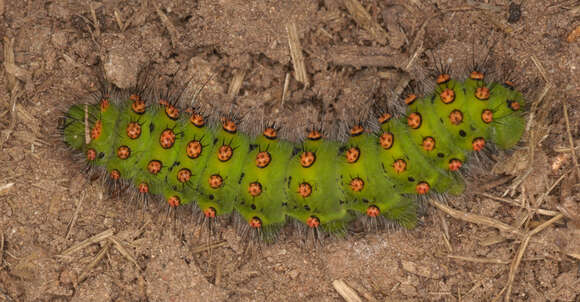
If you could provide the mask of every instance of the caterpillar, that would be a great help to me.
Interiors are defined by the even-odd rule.
[[[111,181],[132,183],[141,196],[161,195],[171,208],[194,203],[208,220],[233,213],[239,214],[250,228],[259,232],[263,239],[275,233],[291,219],[311,229],[335,233],[343,233],[347,224],[359,216],[393,221],[408,229],[414,227],[417,220],[417,197],[431,192],[461,194],[465,186],[459,171],[473,152],[480,152],[489,142],[501,149],[509,149],[519,142],[524,130],[524,99],[511,82],[486,82],[483,72],[473,71],[465,80],[459,81],[444,72],[437,76],[433,92],[424,96],[409,94],[404,100],[406,107],[403,114],[398,115],[383,108],[377,110],[378,131],[371,131],[364,122],[355,123],[350,127],[347,141],[331,140],[321,129],[310,128],[301,142],[293,142],[279,138],[279,128],[272,124],[265,127],[259,136],[241,132],[235,115],[225,114],[214,122],[193,106],[183,109],[163,98],[153,102],[136,93],[123,97],[104,96],[96,104],[73,104],[65,114],[61,126],[64,142],[72,148],[83,153],[89,166],[105,168]]]

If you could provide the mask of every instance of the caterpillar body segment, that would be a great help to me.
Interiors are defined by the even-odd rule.
[[[416,221],[415,203],[409,198],[401,195],[393,181],[385,175],[378,160],[380,151],[377,145],[377,136],[369,133],[362,133],[355,136],[351,135],[343,150],[339,170],[339,180],[342,190],[345,194],[345,206],[352,211],[365,214],[371,217],[383,216],[408,228],[413,227]]]
[[[199,200],[195,201],[208,218],[214,217],[218,215],[228,214],[232,212],[239,193],[239,188],[243,165],[248,154],[250,146],[250,140],[247,135],[238,132],[235,125],[232,126],[233,121],[226,119],[222,119],[222,127],[217,129],[213,142],[213,149],[208,159],[199,184],[198,189],[201,195]]]
[[[289,196],[288,215],[304,223],[310,227],[316,227],[320,225],[328,231],[339,231],[344,229],[344,222],[351,220],[346,209],[342,204],[344,200],[344,192],[339,189],[336,157],[339,152],[339,144],[321,137],[313,139],[309,138],[304,141],[301,149],[291,158],[288,168],[288,184],[287,188]]]
[[[263,135],[257,137],[245,161],[239,189],[239,196],[236,202],[236,209],[253,228],[271,228],[276,229],[282,226],[286,221],[286,215],[288,204],[288,196],[286,187],[288,182],[287,170],[294,146],[288,142],[282,141],[275,135],[275,129],[267,128]]]

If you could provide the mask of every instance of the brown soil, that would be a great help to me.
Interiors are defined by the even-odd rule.
[[[521,1],[521,16],[508,0],[474,1],[361,0],[371,19],[354,21],[353,0],[285,1],[206,0],[120,1],[36,1],[0,0],[0,32],[4,72],[0,72],[0,214],[0,301],[203,301],[208,300],[251,301],[341,301],[341,291],[332,286],[341,280],[362,300],[523,301],[580,301],[580,219],[578,158],[580,141],[580,61],[580,7],[577,1]],[[232,225],[219,226],[216,236],[209,237],[185,212],[167,213],[164,205],[152,205],[144,210],[137,209],[129,196],[109,197],[101,182],[88,179],[81,171],[80,160],[67,151],[57,134],[57,118],[62,110],[102,87],[102,76],[119,87],[133,87],[145,68],[157,87],[184,87],[190,97],[202,86],[197,102],[225,111],[232,109],[257,119],[277,120],[294,131],[319,118],[314,112],[324,112],[323,125],[364,117],[369,100],[399,102],[392,97],[408,85],[429,87],[438,60],[454,68],[454,75],[464,75],[473,60],[480,62],[493,44],[491,62],[500,76],[509,74],[530,103],[528,126],[521,144],[513,152],[493,153],[493,172],[470,180],[469,195],[446,198],[449,208],[427,205],[420,226],[410,231],[353,232],[346,239],[329,239],[318,247],[285,230],[278,242],[249,253]],[[293,60],[287,40],[294,23],[302,49]],[[241,86],[229,84],[241,78]]]

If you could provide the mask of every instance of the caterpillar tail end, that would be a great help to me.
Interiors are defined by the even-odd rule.
[[[72,105],[64,115],[59,121],[59,128],[63,133],[63,139],[65,143],[74,149],[78,150],[82,150],[86,144],[85,126],[86,114],[85,109],[83,105]]]

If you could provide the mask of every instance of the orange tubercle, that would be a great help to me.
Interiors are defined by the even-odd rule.
[[[437,84],[443,84],[447,82],[451,79],[450,75],[446,73],[444,73],[439,75],[438,74],[436,81]]]
[[[484,86],[484,87],[477,87],[474,94],[477,99],[481,100],[485,100],[489,99],[490,95],[490,89]]]
[[[412,112],[407,118],[407,123],[409,127],[413,129],[417,129],[421,126],[422,120],[420,113],[416,112]]]
[[[404,99],[405,104],[410,105],[417,99],[417,95],[413,94],[409,94],[405,99],[405,101]]]
[[[422,195],[427,194],[430,189],[430,187],[428,183],[426,182],[420,182],[416,187],[416,191],[417,193]]]
[[[249,222],[249,224],[252,228],[256,228],[256,229],[261,227],[262,225],[262,224],[261,220],[257,217],[253,217]]]
[[[138,185],[138,189],[140,193],[147,193],[149,192],[149,188],[147,184],[148,183],[143,182]]]
[[[378,120],[380,124],[383,124],[389,121],[392,117],[393,116],[389,113],[384,113],[378,117]]]
[[[110,177],[114,180],[119,180],[121,176],[119,171],[116,169],[115,169],[110,172]]]
[[[97,154],[95,150],[91,148],[87,150],[87,159],[88,161],[92,161],[96,159]]]
[[[472,71],[470,75],[470,79],[475,80],[483,80],[484,78],[484,74],[481,72],[476,71]]]
[[[380,214],[380,209],[377,207],[373,205],[370,205],[366,210],[366,215],[370,217],[378,217]]]
[[[314,216],[310,216],[307,220],[307,225],[311,228],[317,228],[320,224],[320,219]]]
[[[440,96],[441,101],[445,104],[449,104],[453,102],[455,99],[455,94],[454,90],[447,88],[441,92],[439,96]]]
[[[215,208],[211,207],[208,208],[203,210],[205,217],[210,218],[215,218],[217,214]]]
[[[180,205],[180,201],[179,197],[175,196],[172,196],[168,198],[167,201],[170,207],[176,207]]]
[[[451,159],[449,162],[449,170],[452,171],[457,171],[461,168],[462,164],[461,160],[457,159]]]
[[[481,151],[485,146],[485,139],[480,137],[473,139],[472,146],[474,151]]]
[[[310,140],[318,140],[322,138],[322,133],[320,131],[316,130],[312,130],[307,134],[307,138]]]

